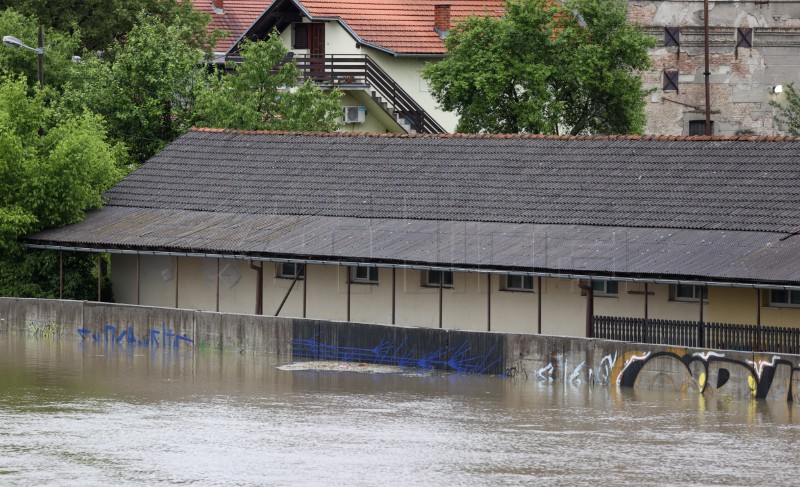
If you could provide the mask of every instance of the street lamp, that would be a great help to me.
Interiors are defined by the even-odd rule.
[[[3,36],[3,44],[10,47],[19,48],[23,48],[37,53],[38,57],[38,78],[40,90],[43,90],[44,86],[44,79],[43,62],[44,48],[43,29],[42,25],[39,25],[38,32],[38,48],[34,48],[27,45],[17,38],[13,36]]]

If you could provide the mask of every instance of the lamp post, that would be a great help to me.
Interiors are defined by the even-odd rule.
[[[37,53],[38,57],[38,78],[40,91],[44,89],[44,68],[43,64],[44,48],[44,44],[43,29],[42,25],[39,25],[38,30],[38,48],[34,48],[27,45],[17,38],[13,36],[3,36],[3,44],[10,47],[23,48]]]

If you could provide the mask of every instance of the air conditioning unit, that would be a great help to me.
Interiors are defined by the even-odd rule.
[[[343,106],[343,121],[346,123],[364,123],[366,114],[366,106]]]

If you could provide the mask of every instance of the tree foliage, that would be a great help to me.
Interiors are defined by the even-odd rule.
[[[171,25],[179,24],[192,28],[197,33],[196,40],[199,45],[206,45],[210,39],[205,37],[205,26],[208,22],[207,15],[195,10],[189,1],[179,0],[0,0],[0,10],[10,7],[30,18],[38,18],[51,30],[77,35],[81,46],[90,52],[105,49],[114,42],[123,41],[127,35],[138,22],[139,16],[143,13],[154,16]]]
[[[72,67],[72,58],[79,50],[80,40],[77,34],[67,34],[57,31],[45,31],[44,65],[45,85],[56,91],[68,80]],[[31,90],[38,86],[37,61],[37,54],[25,49],[0,46],[0,75],[13,75],[24,76],[28,81]],[[38,46],[38,27],[35,18],[25,16],[12,9],[0,10],[0,36],[11,35],[18,38],[27,45],[34,47]]]
[[[337,89],[325,94],[309,80],[302,84],[297,81],[301,76],[294,61],[280,65],[287,55],[287,51],[278,35],[273,33],[267,40],[258,42],[244,42],[241,47],[242,64],[229,64],[233,74],[226,75],[216,72],[210,76],[207,87],[198,93],[194,119],[197,126],[253,130],[334,131],[340,124],[341,110],[338,101],[341,94]]]
[[[434,96],[443,109],[456,112],[461,118],[457,130],[465,132],[512,133],[641,133],[645,124],[644,108],[646,92],[637,73],[650,65],[647,49],[654,45],[654,39],[645,35],[640,28],[627,22],[627,3],[623,0],[567,0],[561,5],[550,0],[508,0],[505,17],[470,17],[455,27],[446,40],[449,56],[440,62],[428,65],[423,72]]]
[[[114,42],[102,58],[88,59],[75,67],[72,80],[66,85],[60,105],[69,112],[89,110],[102,116],[107,122],[110,136],[129,145],[133,163],[142,163],[190,127],[194,94],[199,84],[204,82],[205,74],[202,64],[204,54],[195,47],[193,42],[194,28],[179,24],[168,25],[155,16],[143,15],[137,25],[133,27],[124,42]]]
[[[37,255],[23,250],[16,240],[18,236],[46,228],[80,221],[87,209],[99,207],[102,203],[101,194],[123,176],[117,161],[123,159],[122,148],[108,144],[101,119],[94,114],[86,113],[61,117],[46,106],[43,92],[30,94],[24,78],[2,77],[0,84],[0,295],[53,296],[53,289],[40,279],[41,274],[58,275],[57,268],[52,267],[53,257],[41,260]],[[86,289],[87,276],[83,274],[70,274],[70,289]],[[72,257],[76,263],[71,272],[76,272],[82,258]]]
[[[785,99],[786,103],[782,104],[775,100],[770,100],[770,105],[777,109],[776,121],[786,125],[786,129],[788,133],[794,136],[800,136],[800,95],[795,88],[793,82],[785,86]]]

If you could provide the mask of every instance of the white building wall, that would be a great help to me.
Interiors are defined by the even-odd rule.
[[[502,290],[502,276],[494,275],[492,279],[491,306],[491,331],[514,333],[537,333],[539,326],[538,304],[541,299],[541,329],[543,334],[565,336],[585,336],[586,300],[575,280],[542,278],[540,287],[536,279],[535,292],[515,292]],[[178,307],[183,308],[216,311],[217,259],[185,257],[140,256],[140,305],[175,307],[176,260],[180,266],[178,275]],[[306,285],[306,317],[331,320],[347,320],[347,267],[334,265],[311,265],[306,269],[307,279],[298,280],[285,302],[280,316],[303,317],[303,291]],[[448,329],[488,331],[488,275],[475,273],[454,273],[454,287],[442,289],[442,327]],[[423,271],[397,268],[395,292],[395,324],[439,328],[439,288],[423,286]],[[256,271],[251,269],[248,261],[219,258],[219,312],[255,313]],[[379,284],[352,283],[350,287],[350,321],[389,324],[392,316],[392,269],[379,269]],[[706,321],[751,324],[755,322],[755,296],[752,290],[709,288],[709,303],[704,306],[703,314]],[[644,317],[644,284],[620,283],[618,296],[594,296],[594,315]],[[648,316],[653,319],[698,320],[700,303],[670,300],[669,285],[648,285]],[[136,304],[136,256],[114,254],[111,272],[116,302]],[[276,264],[264,263],[263,312],[273,316],[292,283],[291,279],[276,277]],[[762,306],[763,325],[800,326],[800,308],[774,308]]]
[[[421,71],[427,62],[436,62],[437,58],[430,58],[395,56],[367,46],[357,47],[355,39],[337,22],[330,21],[325,23],[325,46],[326,54],[337,55],[369,55],[385,71],[426,111],[448,132],[454,132],[458,119],[454,113],[440,110],[428,89],[427,82],[421,78]],[[363,132],[383,132],[387,131],[394,132],[398,129],[391,124],[372,119],[367,114],[368,123],[352,127],[348,125],[344,130]],[[292,28],[288,27],[280,35],[287,49],[292,50],[299,55],[308,55],[308,50],[292,49]],[[342,99],[342,105],[347,105],[347,99]]]

